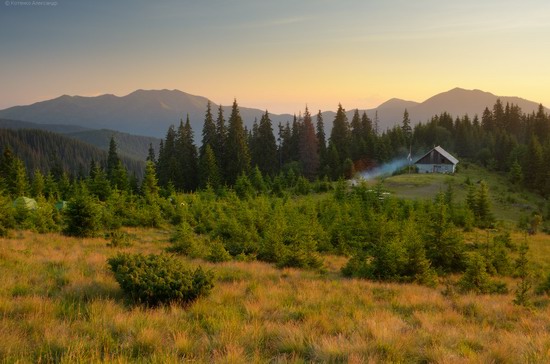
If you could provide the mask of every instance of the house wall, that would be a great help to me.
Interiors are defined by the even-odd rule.
[[[418,173],[454,173],[455,171],[455,165],[451,164],[421,164],[419,163],[415,165],[418,169]]]

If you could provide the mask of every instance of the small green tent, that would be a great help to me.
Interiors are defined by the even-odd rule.
[[[67,201],[59,201],[55,204],[55,208],[59,211],[65,208],[67,204]]]
[[[14,200],[13,205],[16,209],[24,209],[28,211],[35,210],[38,206],[36,200],[27,197],[21,196]]]

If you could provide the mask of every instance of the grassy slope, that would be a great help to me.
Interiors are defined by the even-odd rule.
[[[495,216],[498,220],[502,220],[508,225],[515,225],[521,216],[530,214],[538,209],[539,204],[544,203],[543,199],[533,194],[525,192],[517,192],[504,176],[489,171],[473,164],[463,163],[455,175],[433,174],[402,174],[383,179],[383,186],[397,197],[419,199],[433,198],[439,192],[445,191],[448,183],[452,183],[455,188],[456,197],[457,201],[465,201],[468,186],[464,183],[468,177],[473,184],[481,180],[485,181],[488,185]]]
[[[211,295],[186,308],[176,307],[145,309],[125,305],[117,285],[106,267],[105,259],[120,250],[139,252],[160,252],[168,245],[166,233],[160,230],[130,230],[133,244],[130,248],[109,248],[105,239],[75,239],[52,234],[40,235],[28,232],[15,233],[11,239],[0,239],[1,274],[0,297],[0,357],[4,361],[42,362],[47,361],[176,362],[184,359],[199,362],[299,362],[307,361],[330,362],[436,362],[455,363],[478,362],[550,362],[550,308],[548,298],[538,298],[538,304],[532,311],[512,305],[513,294],[501,296],[444,296],[441,292],[444,288],[433,289],[412,285],[384,284],[342,278],[337,272],[346,259],[327,256],[327,274],[291,269],[278,270],[267,264],[234,262],[215,265],[196,261],[186,261],[191,265],[202,264],[215,270],[218,279]]]

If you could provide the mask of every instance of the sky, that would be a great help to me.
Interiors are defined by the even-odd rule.
[[[54,98],[64,94],[90,96],[108,93],[122,96],[139,89],[178,89],[228,106],[235,97],[241,106],[266,109],[273,113],[298,113],[307,104],[310,110],[335,110],[339,102],[347,109],[372,108],[393,97],[420,102],[436,94],[457,87],[487,91],[500,96],[519,96],[550,107],[550,0],[470,0],[452,1],[430,0],[210,0],[132,1],[94,0],[22,1],[0,0],[0,109]]]

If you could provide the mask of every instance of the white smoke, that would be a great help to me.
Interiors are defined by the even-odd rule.
[[[357,178],[360,180],[370,180],[381,176],[390,175],[396,171],[408,165],[410,161],[410,158],[399,158],[401,159],[396,159],[384,164],[369,170],[362,172],[360,172]]]

